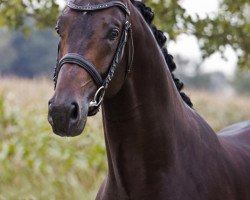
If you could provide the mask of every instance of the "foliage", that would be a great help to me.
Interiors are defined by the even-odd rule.
[[[219,131],[227,126],[238,122],[245,121],[250,119],[250,112],[249,114],[250,107],[249,102],[250,96],[236,95],[220,92],[218,93],[210,93],[203,91],[198,91],[192,90],[191,94],[191,98],[194,103],[194,107],[199,114],[210,124],[215,131]]]
[[[232,47],[238,55],[239,61],[239,65],[243,68],[250,68],[250,18],[249,14],[250,6],[249,0],[240,0],[236,3],[232,0],[222,0],[217,14],[211,17],[207,16],[206,18],[202,19],[197,16],[195,19],[188,15],[185,9],[181,5],[181,0],[142,0],[155,11],[155,23],[168,34],[170,39],[174,40],[182,33],[194,34],[198,39],[204,58],[208,57],[214,53],[220,51],[223,57],[226,47]],[[31,34],[31,26],[36,25],[36,27],[41,28],[54,27],[56,19],[60,10],[56,0],[1,0],[0,11],[0,27],[8,27],[21,30],[27,34]]]
[[[200,20],[194,23],[195,30],[192,32],[200,41],[200,45],[204,56],[208,56],[212,54],[217,51],[221,52],[223,56],[226,47],[230,46],[236,53],[239,59],[238,65],[242,68],[250,68],[250,14],[250,4],[249,0],[241,0],[236,2],[231,0],[223,0],[220,5],[220,8],[217,16],[213,19],[207,17],[206,19]]]
[[[241,71],[238,71],[236,75],[234,80],[233,81],[234,86],[236,90],[239,94],[248,94],[249,96],[250,92],[250,72],[245,70]]]
[[[94,199],[97,188],[100,184],[106,173],[106,165],[104,139],[101,134],[102,133],[101,124],[92,122],[92,126],[88,125],[82,136],[75,138],[61,138],[53,134],[47,120],[47,101],[49,97],[49,90],[52,91],[52,85],[47,80],[29,81],[18,79],[5,79],[1,78],[0,99],[0,195],[0,199],[65,199]],[[98,116],[95,120],[101,121]],[[25,90],[25,95],[22,94]]]
[[[221,0],[220,3],[219,9],[216,15],[207,17],[203,19],[198,16],[195,19],[189,16],[180,4],[181,0],[142,0],[152,7],[156,14],[155,19],[156,24],[169,34],[170,39],[174,39],[181,33],[186,33],[191,34],[197,37],[204,58],[208,57],[216,52],[220,52],[223,57],[224,55],[226,47],[231,47],[236,53],[239,59],[238,65],[242,68],[250,68],[250,14],[250,4],[249,0],[241,0],[236,3],[232,0]]]
[[[50,74],[50,77],[53,73],[53,66],[55,65],[57,53],[57,47],[58,40],[56,36],[51,33],[53,32],[48,30],[44,31],[32,30],[33,34],[29,37],[25,37],[20,31],[15,31],[1,30],[0,45],[0,61],[1,59],[0,72],[2,74],[13,74],[24,77],[33,77],[37,75],[46,75]]]
[[[0,30],[0,61],[1,59],[0,71],[6,70],[12,64],[13,60],[17,59],[17,52],[16,52],[14,47],[11,44],[12,38],[13,38],[9,31],[4,30]],[[9,56],[6,56],[7,55]]]
[[[183,80],[185,83],[186,87],[194,89],[204,90],[206,91],[215,92],[213,93],[224,91],[231,87],[229,84],[229,82],[223,73],[219,72],[212,72],[210,73],[198,73],[193,76],[189,76],[184,73],[180,74],[181,80]]]
[[[57,16],[59,12],[59,7],[57,3],[53,0],[1,0],[0,3],[0,16],[1,14],[0,22],[0,26],[6,26],[12,28],[18,28],[23,31],[29,34],[32,23],[30,25],[30,18],[33,22],[34,19],[36,26],[40,28],[45,28],[54,26]]]
[[[154,23],[159,28],[165,31],[169,36],[169,38],[175,40],[177,36],[183,33],[187,33],[189,28],[189,24],[192,23],[192,18],[188,15],[186,13],[184,8],[182,8],[178,1],[179,0],[161,0],[157,1],[151,0],[143,0],[143,2],[147,5],[152,8],[155,14]]]

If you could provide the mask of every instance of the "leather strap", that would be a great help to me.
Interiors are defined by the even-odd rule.
[[[109,83],[112,79],[114,75],[116,69],[119,63],[122,58],[124,51],[125,46],[127,42],[128,36],[128,32],[130,31],[131,27],[131,25],[127,19],[126,20],[126,21],[124,29],[119,43],[115,53],[114,57],[110,66],[108,74],[104,81],[104,83],[103,85],[105,89],[108,87]]]
[[[75,53],[68,53],[59,61],[58,66],[58,72],[59,72],[62,66],[67,63],[76,64],[80,67],[84,69],[90,74],[98,88],[102,86],[103,84],[103,80],[99,73],[98,72],[95,68],[94,65],[80,55]]]
[[[80,11],[93,11],[105,9],[116,6],[119,7],[126,12],[126,14],[130,15],[130,11],[128,9],[122,2],[118,1],[113,1],[105,3],[103,3],[96,5],[91,5],[83,6],[77,5],[71,0],[70,0],[67,2],[67,6],[71,8],[72,9]]]

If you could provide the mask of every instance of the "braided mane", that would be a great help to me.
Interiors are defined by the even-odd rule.
[[[176,64],[175,63],[172,55],[168,53],[168,51],[166,47],[165,46],[167,39],[163,32],[163,31],[157,29],[155,25],[152,24],[153,19],[154,17],[154,13],[150,7],[145,6],[145,4],[139,1],[134,0],[130,0],[133,4],[140,12],[150,27],[154,35],[157,42],[160,47],[165,59],[170,71],[175,84],[182,98],[187,105],[192,108],[194,106],[193,105],[190,99],[182,90],[184,86],[184,84],[177,78],[175,76],[173,73],[173,72],[176,68]]]

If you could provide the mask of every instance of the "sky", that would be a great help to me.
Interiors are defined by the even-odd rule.
[[[186,60],[190,60],[193,62],[201,62],[201,54],[199,48],[197,39],[193,36],[190,36],[183,34],[178,37],[176,42],[169,42],[168,46],[168,50],[172,55],[178,54]],[[229,77],[232,77],[236,68],[237,58],[235,54],[232,49],[228,48],[226,50],[226,54],[227,61],[221,58],[220,54],[216,53],[209,58],[202,62],[201,69],[205,72],[218,71],[222,72]],[[203,18],[207,15],[211,15],[215,14],[218,9],[219,5],[219,0],[180,0],[181,4],[187,11],[190,15],[194,17],[198,14],[199,16]],[[56,0],[60,5],[64,5],[66,0]]]

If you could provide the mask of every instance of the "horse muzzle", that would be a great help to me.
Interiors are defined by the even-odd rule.
[[[48,116],[48,120],[52,127],[54,133],[60,136],[65,137],[71,137],[75,136],[80,135],[84,128],[87,120],[88,108],[88,106],[83,106],[86,107],[85,109],[78,103],[74,101],[69,101],[62,103],[56,101],[54,97],[49,101]]]

